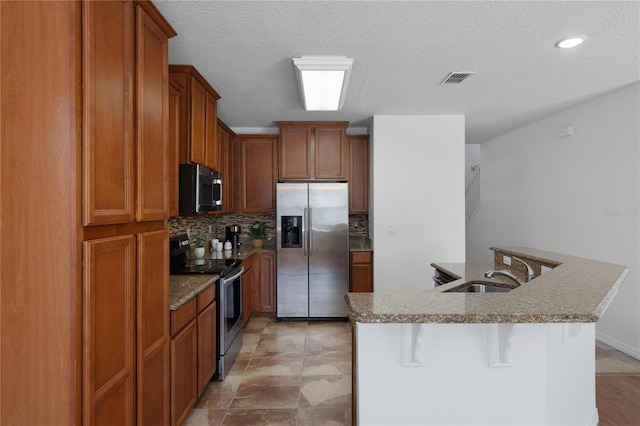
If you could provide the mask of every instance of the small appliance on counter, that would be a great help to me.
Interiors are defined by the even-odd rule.
[[[238,225],[225,226],[225,242],[231,242],[231,249],[238,249],[240,244],[241,227]]]

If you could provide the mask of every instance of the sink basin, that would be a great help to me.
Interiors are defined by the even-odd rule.
[[[456,287],[443,291],[446,292],[455,292],[478,293],[501,293],[508,292],[512,290],[512,288],[507,286],[496,283],[491,282],[477,281],[471,281],[462,284]]]

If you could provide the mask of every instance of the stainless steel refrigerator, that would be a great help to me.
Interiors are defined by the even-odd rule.
[[[347,318],[344,296],[348,291],[349,270],[348,265],[348,183],[326,182],[316,183],[277,183],[277,318]]]

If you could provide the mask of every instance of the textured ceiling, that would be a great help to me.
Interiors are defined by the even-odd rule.
[[[640,80],[640,1],[249,1],[154,1],[157,6],[179,34],[170,41],[170,64],[193,64],[222,96],[219,102],[219,117],[233,129],[274,127],[277,120],[345,120],[356,126],[366,126],[373,115],[419,115],[466,114],[466,143],[480,143],[558,111]],[[300,104],[291,57],[304,55],[333,55],[354,57],[354,65],[343,109],[337,112],[305,112]],[[587,35],[587,42],[572,51],[554,48],[555,41],[573,34]],[[475,71],[474,75],[455,87],[438,84],[452,71]]]

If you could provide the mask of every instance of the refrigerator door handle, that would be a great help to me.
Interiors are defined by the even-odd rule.
[[[312,232],[313,228],[312,219],[312,208],[308,208],[308,228],[309,236],[308,234],[309,246],[309,256],[311,256],[313,252],[313,243]]]
[[[309,256],[308,249],[308,209],[304,208],[303,218],[302,235],[303,239],[302,243],[304,252],[304,256]]]

